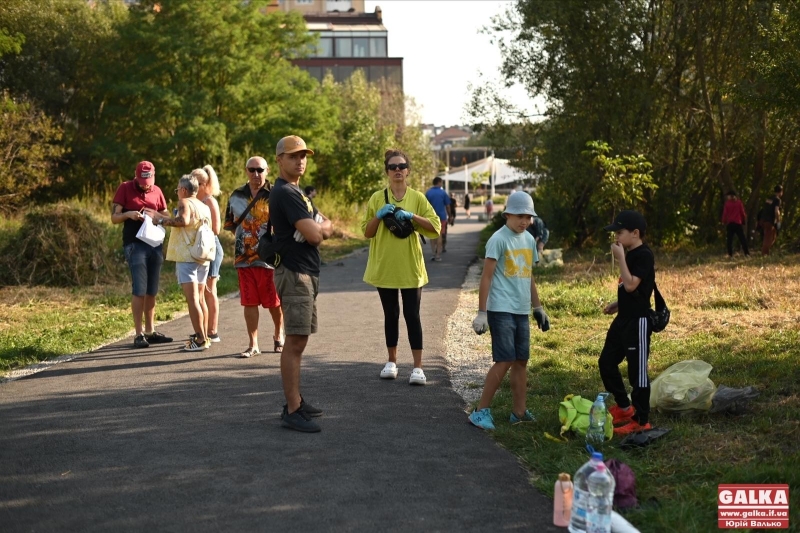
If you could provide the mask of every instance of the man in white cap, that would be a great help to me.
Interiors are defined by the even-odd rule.
[[[137,165],[134,179],[122,183],[117,189],[112,204],[111,222],[115,224],[123,223],[123,246],[124,254],[132,276],[132,292],[131,305],[135,329],[134,347],[139,348],[147,348],[151,343],[171,343],[173,339],[154,330],[155,300],[159,287],[159,277],[164,258],[162,244],[154,247],[140,240],[136,236],[144,221],[146,209],[150,215],[157,213],[164,217],[169,217],[166,200],[161,190],[155,183],[155,167],[150,161],[142,161]]]
[[[311,201],[299,187],[299,181],[305,172],[307,163],[307,156],[315,154],[300,137],[292,135],[282,138],[277,144],[276,153],[279,175],[269,197],[270,216],[274,233],[273,240],[280,255],[280,262],[276,265],[274,279],[277,292],[284,306],[284,328],[286,336],[281,359],[281,373],[286,400],[281,417],[282,426],[302,432],[320,432],[320,426],[311,419],[321,415],[322,411],[304,402],[300,392],[300,375],[302,355],[307,344],[309,336],[317,331],[317,316],[316,305],[321,261],[318,246],[333,233],[331,221],[316,211]]]

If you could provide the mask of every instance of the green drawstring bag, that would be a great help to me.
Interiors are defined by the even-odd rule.
[[[560,435],[564,438],[564,434],[570,431],[582,436],[585,436],[590,424],[590,412],[593,402],[578,395],[568,394],[559,405],[559,418],[561,425]],[[610,440],[613,435],[613,417],[608,412],[604,428],[606,440]]]

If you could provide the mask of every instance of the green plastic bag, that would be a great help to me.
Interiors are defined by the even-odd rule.
[[[704,361],[696,360],[689,360],[676,363],[668,368],[651,383],[651,394],[650,401],[651,409],[656,409],[661,412],[683,413],[706,412],[711,408],[712,400],[716,390],[716,385],[708,377],[713,367]]]
[[[560,435],[563,437],[566,432],[571,431],[581,436],[585,436],[590,423],[590,412],[593,402],[578,395],[570,395],[566,396],[559,406],[559,418],[561,425]],[[610,440],[613,435],[613,417],[608,412],[604,429],[606,440]]]

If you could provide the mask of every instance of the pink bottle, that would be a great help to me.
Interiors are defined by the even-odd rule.
[[[568,527],[570,522],[571,512],[573,500],[573,485],[569,474],[565,473],[560,473],[554,488],[554,518],[553,516],[554,525],[561,527]]]

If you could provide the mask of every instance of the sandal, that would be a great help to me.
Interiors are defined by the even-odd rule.
[[[274,341],[274,352],[278,353],[282,353],[283,347],[283,342],[279,341],[280,340],[273,339]]]
[[[241,358],[249,358],[253,356],[257,355],[261,353],[259,349],[260,348],[255,347],[253,348],[249,348],[241,353],[239,356]]]

